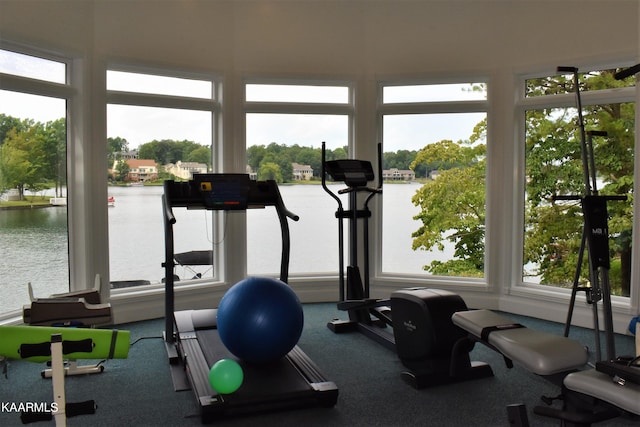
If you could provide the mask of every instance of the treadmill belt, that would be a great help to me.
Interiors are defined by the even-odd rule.
[[[289,359],[285,357],[277,361],[264,364],[252,364],[241,360],[228,351],[220,339],[217,329],[196,330],[196,336],[209,366],[224,358],[235,360],[240,364],[244,372],[244,381],[241,387],[227,398],[249,400],[265,398],[271,396],[291,394],[309,390],[310,386]]]

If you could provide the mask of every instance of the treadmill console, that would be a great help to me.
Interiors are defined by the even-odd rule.
[[[172,206],[199,207],[214,210],[245,210],[248,206],[251,183],[248,174],[194,174],[193,179],[187,182],[165,181],[165,195]]]

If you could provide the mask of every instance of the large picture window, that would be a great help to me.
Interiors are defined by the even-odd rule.
[[[334,273],[338,270],[338,254],[336,209],[335,202],[321,188],[321,143],[326,142],[328,158],[346,158],[351,139],[350,134],[352,115],[352,89],[347,85],[315,84],[278,84],[257,82],[246,84],[246,127],[247,171],[257,180],[273,179],[277,181],[285,206],[301,218],[298,222],[290,224],[291,234],[291,253],[289,270],[291,275]],[[280,268],[281,239],[273,211],[266,210],[248,210],[247,215],[247,269],[249,274],[264,274],[277,275]]]
[[[215,81],[209,77],[153,72],[142,72],[117,69],[107,71],[107,86],[109,101],[107,108],[107,158],[104,162],[109,184],[108,192],[109,234],[110,278],[112,286],[117,288],[160,283],[164,277],[164,241],[161,198],[164,180],[189,181],[194,173],[205,173],[213,171],[215,156],[214,140],[217,113],[220,109]],[[194,279],[211,279],[216,277],[215,257],[210,256],[217,240],[214,213],[205,210],[191,211],[175,209],[175,253],[195,252],[206,256],[193,264],[178,264],[175,273],[177,281],[188,282]]]
[[[581,251],[585,220],[579,198],[587,195],[626,196],[627,200],[607,201],[610,269],[609,276],[612,295],[630,296],[633,188],[634,184],[634,146],[635,108],[633,87],[635,79],[616,80],[612,77],[616,70],[595,70],[577,75],[581,94],[583,123],[581,127],[575,96],[574,76],[560,74],[526,80],[522,103],[525,107],[525,130],[524,229],[522,279],[523,283],[531,283],[568,288],[573,286],[581,252],[583,258],[577,285],[589,286],[588,255],[586,249]],[[578,196],[577,200],[558,200],[556,196]],[[585,177],[585,172],[595,177],[595,182]],[[585,156],[582,149],[590,148]]]
[[[0,239],[0,315],[20,308],[29,301],[26,283],[31,283],[35,294],[42,297],[69,290],[69,239],[67,219],[67,202],[69,195],[67,186],[67,102],[69,94],[67,76],[67,63],[63,60],[4,49],[0,49]]]
[[[485,197],[486,85],[478,83],[382,85],[381,96],[382,135],[384,156],[383,163],[384,186],[381,258],[381,273],[396,275],[423,275],[484,277]]]

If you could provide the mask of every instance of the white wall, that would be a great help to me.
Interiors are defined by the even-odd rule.
[[[375,158],[376,128],[375,124],[376,82],[381,79],[423,77],[440,79],[459,76],[470,79],[477,76],[490,78],[490,133],[488,149],[493,160],[489,167],[488,185],[491,219],[487,226],[494,230],[487,249],[491,259],[487,269],[488,295],[465,290],[471,300],[480,305],[527,311],[527,302],[503,303],[495,296],[506,292],[512,273],[504,261],[509,259],[513,220],[509,204],[494,202],[496,195],[513,194],[514,92],[518,73],[554,70],[557,65],[594,66],[600,63],[631,65],[640,59],[640,3],[636,0],[585,1],[571,0],[253,0],[234,1],[226,0],[66,0],[46,1],[0,0],[0,40],[23,42],[76,54],[92,70],[84,84],[88,95],[84,110],[90,121],[82,132],[94,141],[106,140],[104,67],[113,62],[136,63],[216,73],[224,78],[224,169],[244,171],[244,118],[240,96],[243,78],[261,76],[348,79],[356,82],[356,156]],[[108,253],[87,249],[87,269],[79,272],[89,283],[95,271],[108,278]],[[106,186],[106,177],[85,173],[88,205],[100,206]],[[97,217],[96,239],[106,238],[106,215],[86,206],[83,215]],[[335,289],[323,294],[313,282],[299,284],[303,293],[307,291],[310,299],[334,298]],[[92,162],[104,157],[104,144],[95,143],[81,154]],[[393,289],[394,283],[381,283],[381,290]],[[555,318],[566,311],[566,306],[558,305]],[[139,301],[130,309],[139,313]],[[131,320],[126,313],[121,320]]]

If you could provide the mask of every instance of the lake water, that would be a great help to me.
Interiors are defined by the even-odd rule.
[[[5,309],[18,307],[28,302],[26,283],[32,282],[37,296],[45,296],[51,293],[65,291],[68,285],[66,234],[66,207],[51,207],[43,209],[0,211],[0,257],[0,313]],[[116,198],[116,206],[109,209],[110,276],[112,281],[137,280],[148,280],[155,284],[163,278],[164,245],[163,222],[161,204],[162,187],[111,187],[108,194]],[[280,191],[287,208],[301,217],[298,222],[290,221],[291,241],[290,274],[336,272],[338,268],[338,222],[335,217],[336,203],[319,185],[282,185]],[[420,183],[406,184],[389,184],[384,187],[383,249],[382,271],[412,274],[425,274],[421,267],[434,259],[448,260],[452,253],[452,248],[447,248],[444,253],[411,250],[411,233],[419,227],[419,223],[411,218],[419,211],[410,201]],[[249,210],[247,214],[247,260],[249,274],[277,274],[279,270],[281,243],[279,225],[273,208]],[[174,227],[176,253],[193,250],[204,250],[214,248],[226,240],[235,238],[232,230],[224,227],[217,236],[212,231],[212,211],[177,208],[173,210],[177,221]],[[193,272],[177,266],[176,274],[186,279],[199,272],[205,277],[213,275],[211,268],[195,267]],[[334,191],[344,187],[340,185],[331,185]],[[376,250],[371,247],[372,263]],[[219,213],[224,216],[238,213]],[[347,208],[346,196],[343,200]]]

